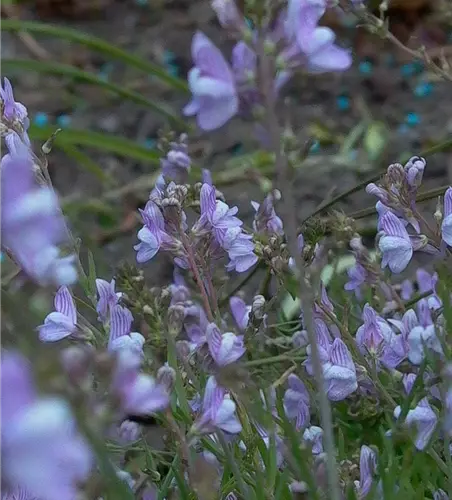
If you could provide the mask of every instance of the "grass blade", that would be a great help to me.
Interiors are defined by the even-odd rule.
[[[68,77],[80,82],[89,83],[111,92],[119,96],[151,109],[164,116],[174,123],[176,123],[186,128],[185,122],[179,118],[165,105],[148,99],[139,93],[127,89],[121,86],[102,79],[93,73],[81,70],[70,65],[63,64],[56,62],[48,62],[29,59],[3,59],[2,64],[3,72],[19,69],[27,71],[34,71],[40,73]]]
[[[90,147],[101,150],[106,151],[125,157],[158,165],[160,156],[157,152],[120,136],[98,132],[71,128],[65,128],[62,132],[57,135],[54,145],[57,147],[61,146],[63,150],[66,145]],[[29,131],[30,137],[34,139],[46,141],[54,132],[54,127],[40,127],[32,126]]]
[[[188,87],[185,81],[171,75],[163,68],[144,59],[134,55],[102,39],[75,29],[33,21],[27,21],[12,19],[2,19],[2,30],[16,32],[29,32],[35,34],[45,35],[75,42],[85,46],[110,58],[118,60],[124,63],[141,70],[161,80],[171,87],[188,93]]]

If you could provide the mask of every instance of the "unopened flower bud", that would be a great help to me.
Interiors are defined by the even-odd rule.
[[[190,346],[188,342],[186,341],[179,341],[177,342],[176,343],[176,349],[178,358],[182,359],[186,359],[189,357],[190,353]]]
[[[240,12],[234,0],[213,0],[211,4],[212,8],[215,12],[217,16],[219,22],[223,28],[228,29],[240,29],[240,27],[243,23],[243,17]]]
[[[139,439],[141,430],[139,424],[130,420],[123,421],[118,430],[119,437],[121,444],[128,444],[138,440]]]
[[[426,164],[425,158],[414,156],[409,160],[405,166],[406,179],[408,183],[411,187],[418,188],[421,184],[423,175]]]
[[[166,364],[157,370],[157,378],[158,382],[166,388],[168,392],[172,391],[176,378],[176,373],[174,369]]]
[[[261,320],[263,317],[265,313],[265,307],[266,301],[264,296],[262,295],[256,295],[253,300],[252,307],[252,312],[254,316],[257,320]]]
[[[150,306],[146,304],[146,305],[143,306],[142,310],[144,314],[152,315],[153,314],[153,310]]]
[[[83,345],[76,345],[65,348],[61,353],[61,361],[64,369],[73,382],[79,382],[87,376],[91,371],[91,365],[93,350],[88,344]]]
[[[277,256],[273,258],[272,257],[271,262],[272,267],[275,271],[279,272],[283,271],[285,266],[284,265],[284,260],[282,257],[278,256]]]
[[[296,331],[292,336],[292,343],[295,348],[301,348],[306,347],[309,343],[308,334],[306,330],[302,330],[300,331]]]
[[[405,178],[405,171],[403,166],[399,163],[395,163],[390,165],[387,170],[387,177],[390,183],[393,184],[398,185],[402,184]]]
[[[185,308],[180,305],[173,305],[168,308],[167,316],[168,328],[169,334],[175,338],[181,331],[183,326],[183,322],[185,317]]]

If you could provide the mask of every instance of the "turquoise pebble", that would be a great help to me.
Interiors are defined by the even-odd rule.
[[[152,149],[156,146],[157,142],[155,139],[151,138],[147,138],[144,142],[144,146],[150,149]]]
[[[350,100],[348,96],[342,95],[337,97],[336,102],[338,109],[342,111],[348,110],[350,107]]]
[[[317,139],[311,146],[309,152],[312,153],[318,153],[320,150],[320,143]]]
[[[37,112],[33,120],[36,126],[41,127],[45,126],[48,122],[48,116],[46,113],[42,112]]]
[[[173,63],[176,58],[175,54],[171,51],[169,50],[165,50],[163,56],[163,61],[168,64]]]
[[[407,124],[400,124],[398,128],[398,132],[400,135],[404,135],[409,132],[409,128]]]
[[[57,120],[56,120],[59,127],[63,128],[67,127],[71,124],[72,118],[68,115],[65,114],[58,116]]]
[[[172,76],[176,77],[179,76],[179,68],[177,65],[173,64],[167,64],[166,67],[167,72]]]
[[[407,63],[403,65],[402,65],[400,69],[402,75],[406,77],[408,77],[414,75],[416,72],[416,68],[414,64],[415,63]]]
[[[419,124],[420,122],[420,118],[418,114],[413,112],[410,112],[406,115],[405,120],[406,125],[407,125],[412,127]]]
[[[4,255],[4,253],[2,252],[0,252],[0,262],[3,262],[5,258]]]
[[[414,94],[418,97],[425,97],[431,94],[433,90],[433,83],[431,82],[420,82],[416,87],[414,91]]]
[[[141,6],[145,6],[148,5],[148,0],[136,0],[136,3]]]
[[[371,62],[369,61],[364,61],[359,64],[359,71],[364,74],[371,74],[373,69],[373,66]]]

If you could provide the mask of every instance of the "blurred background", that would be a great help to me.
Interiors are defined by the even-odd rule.
[[[12,80],[16,99],[27,106],[32,124],[31,133],[36,149],[58,128],[62,128],[48,161],[51,174],[75,233],[93,250],[100,275],[112,275],[123,262],[134,262],[138,223],[137,208],[143,205],[158,173],[160,146],[169,133],[187,131],[196,174],[203,168],[212,169],[217,186],[224,192],[230,205],[238,205],[245,220],[252,215],[251,200],[260,201],[269,188],[271,167],[264,155],[255,154],[257,143],[251,123],[237,118],[214,134],[203,134],[185,123],[180,111],[190,97],[184,80],[191,66],[190,43],[195,30],[202,30],[221,48],[228,59],[233,41],[228,40],[207,0],[52,0],[2,1],[2,74]],[[335,27],[342,45],[353,49],[354,67],[343,74],[299,75],[290,82],[284,93],[292,111],[290,124],[299,139],[314,138],[306,166],[297,176],[297,213],[300,219],[312,212],[322,201],[349,188],[393,162],[438,146],[438,153],[429,157],[424,190],[452,182],[452,82],[439,77],[420,59],[356,25],[356,21],[331,10],[322,21]],[[424,49],[435,62],[452,63],[452,3],[448,0],[395,0],[389,4],[390,32],[410,50]],[[375,200],[361,191],[338,207],[350,213],[373,204]],[[171,278],[172,269],[164,259],[147,267],[156,285]]]

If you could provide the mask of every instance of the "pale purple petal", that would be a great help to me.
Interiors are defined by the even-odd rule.
[[[44,324],[38,327],[40,340],[44,342],[53,342],[61,340],[69,336],[76,331],[77,328],[70,318],[59,312],[51,312],[45,319]]]
[[[251,306],[247,306],[245,302],[239,297],[234,296],[230,299],[229,303],[232,314],[238,328],[241,332],[245,331],[247,327],[251,310]]]
[[[55,296],[54,302],[55,310],[61,313],[69,318],[75,326],[77,319],[77,313],[74,301],[72,296],[69,290],[66,286],[62,286],[57,292]]]
[[[111,344],[117,339],[122,336],[130,334],[133,317],[129,309],[119,305],[115,305],[111,310],[110,321],[109,348],[111,348]]]

